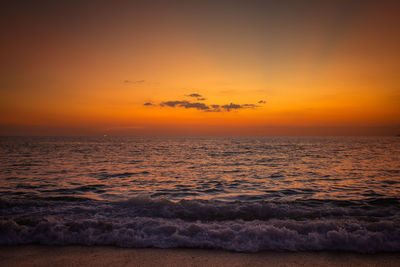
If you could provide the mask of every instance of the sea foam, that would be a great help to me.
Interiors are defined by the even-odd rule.
[[[229,250],[253,252],[265,250],[307,251],[326,250],[337,250],[367,252],[396,251],[400,250],[400,223],[399,208],[393,200],[387,200],[390,204],[363,203],[365,206],[342,203],[339,207],[336,202],[318,201],[283,203],[257,202],[251,203],[211,201],[171,201],[164,199],[134,198],[127,201],[114,202],[94,201],[79,201],[71,202],[50,200],[12,201],[2,201],[2,214],[0,222],[0,245],[17,244],[50,244],[69,245],[73,244],[88,245],[113,245],[123,247],[150,247],[167,248],[180,247],[203,248],[220,248]]]

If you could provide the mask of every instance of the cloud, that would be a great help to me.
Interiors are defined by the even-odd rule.
[[[162,107],[167,106],[172,107],[179,106],[185,103],[188,103],[188,101],[166,101],[168,102],[163,102],[160,104]]]
[[[187,96],[195,98],[200,98],[203,96],[197,93],[193,93],[191,94],[185,96]]]
[[[208,110],[209,108],[209,106],[205,105],[207,104],[201,103],[195,102],[197,103],[189,103],[184,106],[186,108],[195,108],[201,110]]]
[[[221,106],[221,108],[226,110],[227,111],[235,110],[240,109],[253,109],[259,107],[258,105],[252,104],[241,104],[243,105],[231,103],[230,104],[224,105]]]
[[[134,80],[136,81],[128,80],[124,80],[124,83],[131,84],[142,84],[146,81],[144,80]]]
[[[252,104],[241,104],[243,105],[231,103],[224,105],[217,105],[215,104],[211,105],[207,105],[203,103],[198,102],[182,101],[165,101],[167,102],[163,102],[159,105],[162,107],[171,107],[175,108],[178,107],[182,107],[188,109],[192,108],[195,109],[210,112],[220,112],[223,110],[228,112],[233,110],[244,109],[251,109],[259,107],[258,105]],[[148,104],[152,105],[150,103],[145,103],[145,105]]]
[[[165,107],[163,106],[174,107],[183,107],[187,109],[192,108],[200,110],[206,110],[210,109],[210,107],[203,103],[196,102],[182,101],[167,101],[161,103],[160,106]]]
[[[154,105],[152,103],[148,102],[147,102],[142,105],[146,106],[149,106]]]
[[[228,111],[232,110],[233,109],[239,109],[243,108],[242,106],[238,104],[231,103],[227,105],[222,105],[221,108],[226,109]]]
[[[244,104],[243,103],[242,108],[256,108],[260,106],[253,104],[252,104]]]
[[[229,112],[234,110],[245,109],[254,109],[260,107],[259,105],[255,104],[238,104],[232,103],[223,105],[213,104],[208,105],[204,103],[198,102],[193,102],[185,100],[176,100],[172,101],[167,101],[161,102],[159,106],[164,107],[178,108],[195,109],[207,112],[224,112],[222,111]],[[185,96],[187,96],[195,98],[200,101],[207,100],[198,93],[193,93],[191,94]],[[265,104],[265,101],[261,100],[257,103],[261,104]],[[153,105],[150,103],[146,103],[143,105]]]

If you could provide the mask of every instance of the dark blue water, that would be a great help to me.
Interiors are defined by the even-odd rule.
[[[220,248],[238,251],[283,250],[340,250],[365,252],[400,251],[400,138],[392,137],[308,137],[209,137],[183,138],[93,137],[1,137],[0,145],[0,244],[62,244],[113,245],[127,247],[179,247]]]

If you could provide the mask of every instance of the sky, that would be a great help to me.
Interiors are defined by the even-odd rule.
[[[205,1],[40,1],[16,1],[4,1],[0,10],[0,135],[78,135],[167,136],[237,135],[254,136],[339,135],[400,135],[400,1],[339,0],[329,1],[284,0],[280,1],[229,1],[225,0]]]

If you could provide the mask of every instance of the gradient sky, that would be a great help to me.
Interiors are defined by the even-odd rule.
[[[278,135],[392,135],[400,133],[400,1],[250,1],[73,1],[10,1],[2,4],[0,15],[0,135]]]

